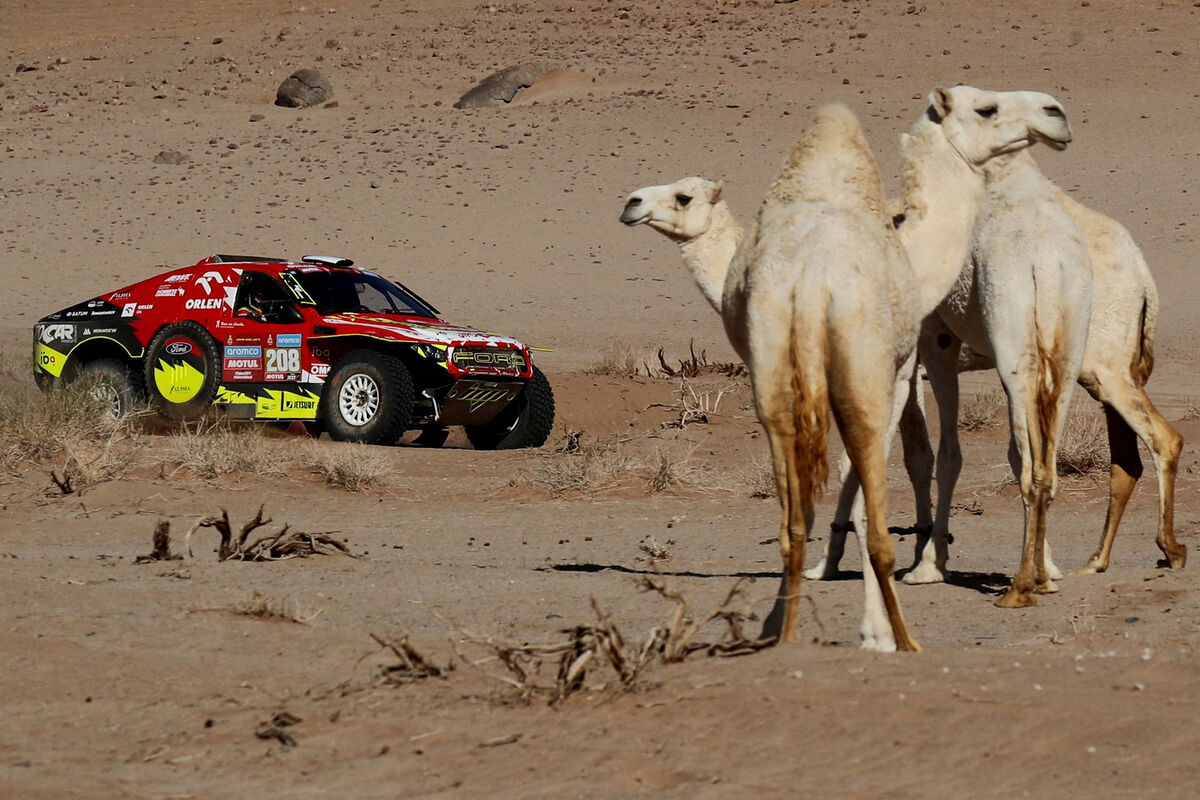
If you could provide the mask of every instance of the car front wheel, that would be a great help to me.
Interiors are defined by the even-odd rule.
[[[515,449],[538,447],[545,443],[552,430],[555,413],[555,402],[551,386],[542,372],[534,366],[532,377],[517,397],[488,423],[484,425],[464,427],[468,438],[477,450]]]
[[[103,408],[116,420],[128,415],[141,399],[140,387],[128,363],[115,359],[99,359],[87,363],[80,369],[76,381],[101,403]]]
[[[334,440],[373,444],[392,444],[405,432],[412,417],[415,393],[409,371],[400,359],[384,353],[364,349],[350,352],[337,363],[326,383],[321,402],[321,416],[327,431]]]

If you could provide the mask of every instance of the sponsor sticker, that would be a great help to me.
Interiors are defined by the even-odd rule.
[[[233,373],[231,380],[238,381],[248,381],[253,379],[253,372],[247,371],[239,371]]]
[[[134,316],[136,312],[138,304],[135,302],[131,302],[124,305],[121,314],[122,318],[129,318]]]
[[[185,292],[183,287],[162,286],[155,292],[155,297],[182,297]]]
[[[176,340],[167,344],[164,349],[169,355],[180,356],[186,355],[194,351],[191,342],[184,340]]]
[[[188,299],[185,303],[185,308],[189,310],[204,310],[221,308],[224,303],[223,298],[204,298],[196,299]]]
[[[165,279],[168,282],[183,282],[188,280],[192,277],[192,273],[183,273],[179,274],[173,275]]]
[[[76,341],[76,329],[74,325],[66,324],[56,324],[52,325],[46,325],[42,327],[40,338],[43,343],[49,344],[57,342],[72,343]]]
[[[276,339],[276,345],[279,347],[299,347],[301,344],[301,334],[277,334]]]
[[[260,370],[262,362],[260,358],[233,358],[225,357],[223,367],[226,370]]]
[[[287,378],[284,373],[274,372],[269,372],[264,375],[264,381],[283,381]]]
[[[224,347],[224,356],[227,358],[261,358],[262,355],[260,346],[247,346],[243,345],[239,346],[231,346]]]
[[[313,363],[310,368],[310,372],[313,376],[320,377],[324,377],[328,375],[330,371],[330,365],[319,363]]]

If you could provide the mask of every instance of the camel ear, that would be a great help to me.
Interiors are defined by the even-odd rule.
[[[952,97],[949,90],[943,87],[937,87],[929,94],[929,108],[934,122],[939,123],[948,116],[952,109],[953,104]]]
[[[714,204],[722,198],[724,182],[722,181],[716,181],[713,186],[710,193],[709,201]]]

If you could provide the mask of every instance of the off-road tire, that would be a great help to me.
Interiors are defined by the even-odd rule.
[[[413,381],[405,364],[397,357],[369,349],[360,349],[349,352],[335,364],[325,385],[320,405],[320,414],[326,430],[333,440],[372,444],[393,444],[405,432],[413,416],[415,397]]]
[[[535,366],[532,377],[517,397],[487,424],[476,426],[465,426],[467,438],[477,450],[517,449],[539,447],[545,443],[552,430],[555,414],[555,402],[552,389],[544,374]]]
[[[129,414],[143,399],[143,394],[141,382],[129,363],[116,359],[97,359],[84,364],[73,381],[90,388],[99,398],[103,392],[103,401],[110,405],[112,418],[119,419]]]
[[[148,347],[144,373],[146,391],[153,405],[163,416],[175,421],[187,421],[203,417],[211,407],[216,395],[221,375],[222,363],[219,345],[201,325],[193,321],[181,321],[164,326],[155,336]]]

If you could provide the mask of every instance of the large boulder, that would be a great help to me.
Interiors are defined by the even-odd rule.
[[[541,76],[556,68],[553,64],[546,62],[536,62],[509,67],[494,73],[486,78],[466,93],[454,104],[455,108],[464,109],[471,108],[501,106],[508,104],[520,90],[533,85]]]
[[[326,77],[315,69],[303,68],[295,72],[282,82],[278,88],[275,105],[284,107],[301,108],[318,105],[327,101],[333,94],[332,86]]]

